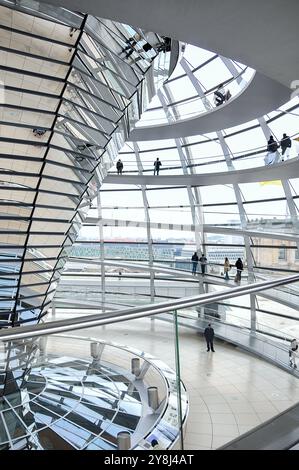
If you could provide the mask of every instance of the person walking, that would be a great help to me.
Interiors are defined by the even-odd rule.
[[[196,275],[198,262],[199,260],[197,253],[198,252],[194,252],[194,254],[193,254],[191,259],[192,261],[192,274],[195,275]]]
[[[159,159],[158,157],[154,163],[154,175],[157,175],[155,174],[159,175],[160,167],[161,165],[162,167],[162,164],[160,160]]]
[[[241,274],[244,268],[243,266],[243,262],[242,262],[241,258],[238,258],[235,264],[235,265],[237,269],[237,273],[235,278],[235,282],[238,283],[242,282],[241,281]]]
[[[208,324],[208,328],[207,326],[204,331],[204,335],[206,340],[207,346],[207,352],[211,351],[210,350],[211,348],[212,352],[215,352],[213,344],[214,334],[214,330],[211,326],[211,324]]]
[[[117,170],[117,174],[120,175],[122,175],[123,168],[123,164],[120,158],[117,162],[116,166]]]
[[[231,268],[228,258],[226,256],[224,263],[224,272],[225,280],[229,280],[229,276],[228,273]]]
[[[284,161],[284,160],[285,155],[288,160],[289,156],[289,149],[291,148],[292,144],[290,137],[285,133],[284,132],[283,137],[280,142],[281,149],[282,161]]]
[[[289,353],[290,362],[290,366],[296,368],[297,368],[296,361],[297,356],[298,358],[298,343],[296,339],[294,339],[291,341]]]
[[[268,165],[276,163],[279,161],[279,153],[278,151],[279,145],[274,139],[272,135],[271,135],[268,141],[267,150],[267,154],[264,159],[266,165]]]
[[[199,259],[199,260],[201,267],[201,274],[204,275],[205,275],[206,266],[207,262],[207,258],[205,256],[203,252],[201,256]]]

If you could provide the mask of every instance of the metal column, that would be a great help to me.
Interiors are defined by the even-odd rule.
[[[98,223],[99,233],[100,245],[100,249],[101,271],[101,280],[102,302],[102,311],[104,314],[105,310],[105,262],[104,241],[103,231],[102,216],[102,212],[100,194],[100,190],[97,195],[97,205]]]
[[[149,265],[152,269],[154,259],[153,250],[153,244],[151,234],[151,226],[150,221],[149,206],[147,197],[146,192],[146,185],[141,185],[141,189],[142,193],[146,225],[147,235],[149,255]],[[139,175],[143,175],[143,168],[142,163],[140,157],[138,144],[135,142],[133,142],[134,151],[135,153],[138,170]],[[154,271],[152,270],[150,272],[150,290],[151,302],[154,302],[155,298],[155,290],[154,275]],[[152,322],[155,317],[151,317]]]

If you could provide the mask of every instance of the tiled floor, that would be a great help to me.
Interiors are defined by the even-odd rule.
[[[184,328],[180,328],[180,349],[181,375],[189,393],[190,401],[190,410],[185,438],[185,449],[215,449],[282,411],[299,401],[299,380],[289,374],[262,360],[249,355],[231,345],[215,341],[215,353],[207,352],[202,336],[197,335],[194,331]],[[175,361],[173,335],[173,326],[158,320],[152,322],[147,318],[107,326],[94,328],[74,333],[77,334],[110,340],[146,351],[160,358],[174,369]]]

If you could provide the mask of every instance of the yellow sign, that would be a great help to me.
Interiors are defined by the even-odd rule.
[[[262,186],[269,185],[275,185],[280,186],[281,184],[281,180],[271,180],[273,181],[268,181],[260,182],[261,187]]]

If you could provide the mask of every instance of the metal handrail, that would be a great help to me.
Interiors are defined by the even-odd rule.
[[[140,306],[115,312],[111,312],[99,315],[98,314],[78,317],[73,319],[63,320],[40,324],[33,326],[25,326],[18,328],[12,328],[6,329],[0,332],[0,340],[5,341],[22,339],[86,328],[107,324],[130,320],[154,315],[180,309],[187,308],[198,305],[204,305],[213,302],[244,295],[250,294],[278,286],[287,284],[299,281],[299,274],[275,280],[267,281],[237,287],[224,291],[198,295],[144,306]]]
[[[264,145],[257,147],[246,149],[238,152],[234,152],[233,155],[232,160],[238,160],[244,158],[251,158],[253,155],[264,152],[267,153],[267,144],[265,143]],[[197,157],[193,156],[194,163],[190,166],[195,166],[197,161],[202,160],[215,159],[211,162],[208,163],[211,164],[219,163],[219,158],[224,158],[224,155],[220,154],[216,155],[208,155]],[[163,163],[168,162],[166,163],[173,162],[178,162],[178,159],[171,159],[163,158]],[[298,132],[290,135],[289,137],[294,140],[298,136]],[[133,162],[129,160],[122,159],[123,163],[126,163],[126,166]],[[135,154],[133,152],[120,152],[119,155]],[[165,150],[163,149],[153,149],[153,152],[156,153],[160,150]],[[151,164],[151,158],[150,161],[144,161],[143,164],[147,164],[147,163]]]
[[[245,319],[249,325],[233,323],[225,319],[215,317],[211,312],[217,313],[217,311],[211,308],[209,313],[205,311],[205,320],[208,324],[208,322],[212,322],[215,324],[219,324],[231,327],[237,328],[240,330],[248,332],[250,329],[250,319]],[[263,335],[268,333],[272,336],[280,337],[284,342],[289,342],[291,337],[283,336],[281,330],[275,329],[268,325],[264,324],[260,322],[256,322],[257,330],[256,328],[255,333],[261,334]],[[179,317],[185,318],[189,319],[194,320],[194,315],[183,312],[185,313],[183,315],[179,314]],[[230,319],[235,319],[239,321],[244,320],[244,319],[235,315],[228,311]],[[270,330],[274,332],[272,335],[265,330],[259,329],[259,326]],[[279,349],[279,344],[275,344]],[[280,349],[285,350],[282,346]]]

